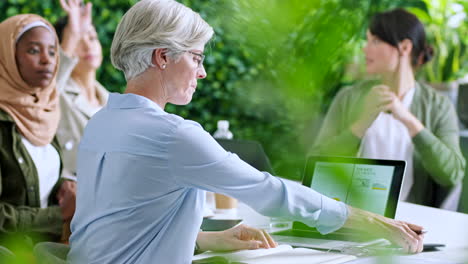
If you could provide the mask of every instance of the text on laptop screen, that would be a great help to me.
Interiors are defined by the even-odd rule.
[[[352,206],[373,212],[384,216],[388,201],[395,167],[393,166],[345,163],[323,162],[316,162],[311,185],[313,189],[327,196],[336,200],[341,201]]]

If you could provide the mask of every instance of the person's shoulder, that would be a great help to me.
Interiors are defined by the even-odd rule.
[[[164,112],[162,113],[158,111],[153,111],[147,115],[146,118],[142,118],[138,121],[134,121],[137,128],[136,129],[146,134],[151,134],[157,131],[160,135],[164,134],[170,138],[183,137],[190,135],[198,131],[203,130],[202,126],[198,123],[194,121],[185,119],[182,117],[175,114]]]
[[[376,84],[376,82],[372,80],[361,80],[353,83],[344,85],[338,92],[336,96],[337,100],[342,100],[346,99],[351,100],[354,98],[360,98],[370,90],[370,88]]]
[[[184,128],[199,128],[203,129],[201,125],[197,122],[192,120],[186,119],[182,119],[184,118],[178,117],[181,118],[180,122],[180,126]]]
[[[179,116],[173,115],[174,120],[174,124],[176,125],[175,129],[177,130],[179,134],[188,134],[192,133],[196,131],[204,131],[203,127],[197,122],[192,120],[186,119],[183,118]]]
[[[60,85],[57,86],[57,89],[61,98],[61,100],[65,100],[64,99],[70,103],[72,103],[76,98],[78,96],[82,93],[80,86],[74,81],[72,77],[70,77]]]
[[[11,131],[18,131],[10,129],[14,126],[15,120],[4,110],[0,108],[0,133],[3,135],[7,134],[11,134]]]
[[[164,120],[164,121],[168,127],[169,127],[173,130],[175,130],[182,126],[183,126],[188,122],[184,118],[175,114],[165,112],[164,114],[158,114],[154,115],[154,118],[160,119]]]
[[[4,146],[10,144],[5,142],[11,142],[12,133],[19,133],[18,130],[12,128],[14,125],[14,121],[12,117],[6,112],[2,109],[0,109],[0,146]]]
[[[452,103],[448,97],[439,93],[432,87],[428,84],[420,82],[417,82],[417,87],[419,90],[419,95],[421,102],[427,104],[432,104],[430,105],[441,107],[441,106],[450,107]]]
[[[209,132],[205,131],[201,124],[195,121],[181,118],[181,119],[177,121],[176,127],[174,127],[173,134],[174,138],[179,138],[179,140],[187,140],[204,141],[203,139],[209,136]]]
[[[11,116],[4,110],[0,108],[0,122],[14,122]]]
[[[224,151],[210,134],[196,121],[183,119],[179,124],[169,141],[173,147],[170,149],[182,159],[190,159],[192,160],[201,158],[201,160],[209,156],[214,160],[216,159],[216,155],[222,155]],[[199,157],[194,157],[194,153],[198,153]]]
[[[343,86],[343,87],[341,90],[348,92],[366,92],[371,88],[377,84],[377,81],[370,79],[367,79],[363,80],[359,80],[349,84]]]
[[[110,93],[108,89],[107,91],[107,88],[103,86],[100,82],[96,81],[95,85],[97,93],[101,101],[102,100],[105,104],[108,100],[109,96]]]

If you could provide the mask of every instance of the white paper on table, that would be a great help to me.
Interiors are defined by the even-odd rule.
[[[284,264],[288,263],[301,264],[321,263],[326,264],[337,264],[356,259],[356,256],[327,252],[305,248],[293,248],[289,245],[282,245],[271,249],[243,250],[223,253],[217,252],[207,252],[194,256],[193,260],[197,260],[215,256],[220,256],[228,259],[232,261],[239,261],[250,264]]]

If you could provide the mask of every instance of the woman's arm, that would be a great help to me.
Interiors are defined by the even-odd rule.
[[[352,109],[347,109],[348,103],[347,105],[346,98],[349,93],[349,88],[345,88],[337,94],[332,103],[326,115],[314,144],[308,154],[317,155],[327,155],[350,156],[356,156],[361,140],[361,139],[354,134],[349,127],[346,127],[347,122],[346,117]]]
[[[347,216],[347,210],[345,205],[322,195],[311,189],[291,181],[287,181],[264,172],[260,172],[243,161],[236,155],[226,151],[205,131],[197,123],[190,121],[183,121],[174,132],[174,139],[170,146],[169,155],[171,174],[179,185],[188,187],[197,188],[223,194],[240,200],[264,215],[271,216],[284,216],[294,220],[302,221],[310,226],[314,226],[322,233],[328,233],[338,229],[344,224]]]
[[[464,176],[466,162],[461,152],[459,145],[459,134],[457,116],[454,108],[447,98],[443,98],[440,104],[434,106],[437,111],[431,111],[434,116],[435,129],[432,131],[427,128],[423,129],[413,137],[413,142],[416,150],[420,156],[420,160],[424,167],[438,184],[445,186],[452,186],[460,182]]]
[[[423,166],[437,183],[443,186],[452,186],[461,181],[464,175],[465,161],[461,153],[459,146],[459,134],[457,116],[454,108],[450,101],[445,97],[437,97],[438,99],[432,102],[431,109],[429,109],[431,123],[435,124],[432,128],[434,131],[424,126],[420,120],[405,107],[404,107],[399,99],[395,96],[394,100],[387,106],[387,110],[391,111],[393,116],[400,121],[406,126],[411,137],[417,153]]]
[[[1,233],[22,232],[29,232],[48,233],[60,235],[62,230],[62,220],[61,211],[59,206],[53,206],[46,208],[37,208],[26,206],[16,206],[10,203],[4,201],[4,197],[0,202],[0,229]],[[2,192],[9,187],[7,186],[3,186],[2,176],[4,172],[0,171],[0,197],[2,196]]]
[[[59,91],[63,91],[64,88],[67,82],[70,78],[73,71],[73,70],[78,62],[78,58],[74,57],[70,57],[65,54],[62,50],[63,49],[59,49],[59,54],[60,62],[57,75],[57,86]]]
[[[60,62],[57,77],[57,88],[62,91],[69,79],[74,68],[78,62],[78,60],[75,55],[75,51],[77,46],[81,40],[82,33],[87,31],[91,23],[91,3],[88,3],[83,9],[80,5],[81,0],[60,0],[60,4],[67,14],[68,18],[67,24],[63,30],[59,51],[60,57]]]
[[[28,232],[47,233],[61,235],[62,231],[62,220],[60,207],[56,206],[52,206],[47,208],[36,208],[25,206],[14,206],[5,202],[0,202],[0,228],[3,233],[20,232]]]
[[[347,223],[351,227],[356,227],[358,222],[364,227],[371,227],[381,232],[382,236],[391,240],[406,248],[410,252],[416,252],[420,251],[419,240],[414,237],[414,231],[406,224],[399,225],[390,219],[367,212],[360,214],[348,208],[345,204],[338,202],[302,185],[275,177],[265,172],[260,172],[241,160],[234,154],[226,152],[216,141],[195,122],[183,121],[174,134],[174,140],[169,150],[169,157],[171,173],[175,180],[182,186],[197,188],[224,194],[238,199],[250,206],[263,215],[272,216],[280,216],[299,221],[314,227],[323,234],[333,232]],[[391,230],[391,234],[386,231]]]
[[[59,206],[50,206],[46,208],[31,207],[22,205],[18,206],[12,204],[4,201],[5,200],[0,201],[0,230],[2,233],[21,232],[46,233],[60,235],[62,232],[62,225],[64,220],[71,220],[74,210],[75,205],[74,192],[68,192],[69,183],[64,185],[64,183],[60,184],[60,189],[58,197],[59,201]],[[2,190],[8,189],[8,186],[3,186],[1,179],[4,172],[0,171],[0,196],[2,196]],[[65,181],[66,184],[69,181]],[[72,189],[74,190],[74,184]]]

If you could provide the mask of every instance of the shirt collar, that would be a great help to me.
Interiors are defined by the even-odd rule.
[[[108,100],[107,108],[116,109],[121,109],[144,108],[152,108],[158,112],[165,113],[165,111],[157,104],[146,97],[130,93],[127,94],[111,93]]]
[[[81,89],[79,85],[71,78],[70,79],[71,85],[65,85],[65,88],[64,86],[63,90],[68,93],[79,94],[81,93]]]

